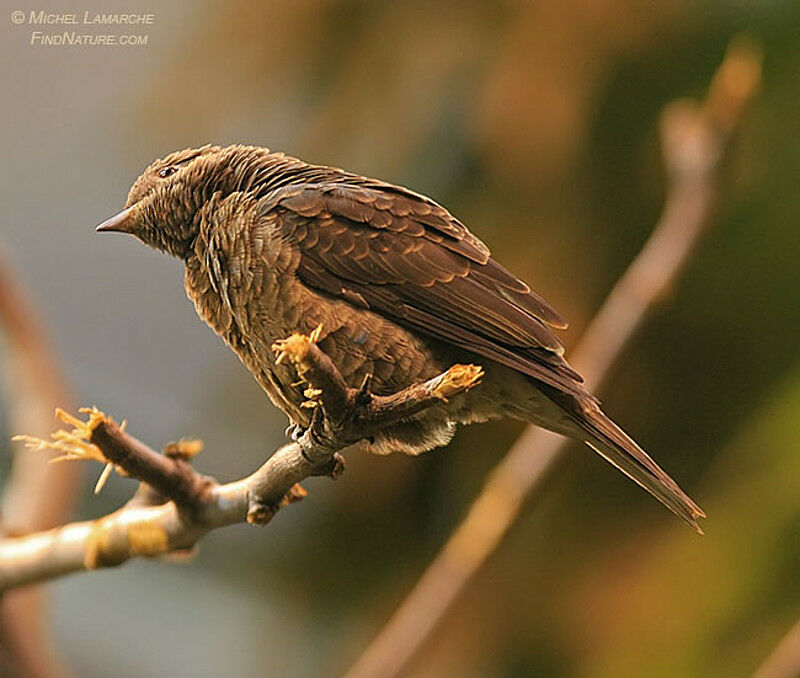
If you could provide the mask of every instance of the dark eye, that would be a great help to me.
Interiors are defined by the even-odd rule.
[[[165,178],[173,174],[178,171],[178,166],[167,166],[158,171],[158,175],[163,178]]]

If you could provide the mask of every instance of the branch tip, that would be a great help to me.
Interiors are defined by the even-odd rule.
[[[80,408],[79,412],[90,415],[85,422],[61,408],[56,408],[55,415],[60,421],[72,427],[72,430],[60,429],[52,433],[50,440],[23,434],[19,434],[12,437],[13,441],[23,443],[27,449],[34,451],[43,451],[48,450],[62,453],[58,456],[53,458],[50,462],[55,462],[71,460],[93,460],[103,463],[109,462],[100,448],[91,442],[92,435],[100,424],[110,422],[116,424],[111,418],[95,407]],[[119,427],[124,431],[125,421]]]
[[[299,483],[295,483],[283,496],[279,501],[272,503],[257,501],[251,501],[246,514],[246,520],[249,524],[262,526],[267,524],[281,508],[297,502],[306,497],[308,493]]]
[[[440,382],[432,392],[435,396],[445,401],[454,396],[467,391],[479,384],[484,374],[482,367],[475,365],[464,365],[458,364],[451,367],[448,371],[443,374]]]
[[[182,438],[176,442],[172,441],[166,444],[163,448],[163,453],[170,458],[177,459],[190,460],[199,454],[204,448],[204,443],[201,439]]]

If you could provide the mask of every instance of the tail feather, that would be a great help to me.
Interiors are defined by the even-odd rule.
[[[653,496],[677,516],[702,534],[698,519],[706,516],[703,510],[687,495],[682,491],[675,481],[620,428],[602,412],[595,399],[588,395],[583,398],[551,391],[548,396],[567,412],[585,435],[583,439],[585,443]]]
[[[584,409],[586,415],[585,420],[580,422],[582,428],[592,435],[585,441],[590,447],[656,498],[665,506],[701,534],[704,533],[696,520],[705,517],[705,513],[689,496],[684,493],[673,479],[665,472],[628,436],[593,403]]]

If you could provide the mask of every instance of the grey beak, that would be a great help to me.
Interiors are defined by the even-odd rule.
[[[130,222],[131,208],[127,208],[116,215],[108,219],[95,228],[96,232],[113,232],[130,233]]]

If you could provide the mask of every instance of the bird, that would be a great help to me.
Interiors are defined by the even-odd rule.
[[[208,145],[173,152],[155,161],[132,183],[124,210],[97,226],[97,232],[126,232],[151,247],[184,261],[186,291],[200,316],[236,354],[273,402],[300,431],[311,424],[303,388],[291,366],[278,360],[272,344],[294,333],[309,334],[317,328],[317,343],[338,368],[349,387],[357,388],[368,378],[372,394],[387,395],[440,374],[456,363],[480,364],[484,377],[475,388],[385,428],[366,442],[371,452],[418,454],[449,443],[458,425],[511,417],[585,443],[699,532],[703,511],[649,455],[602,411],[599,401],[584,388],[581,376],[569,366],[555,331],[566,329],[568,323],[551,305],[493,257],[488,247],[448,210],[430,198],[404,187],[332,167],[317,165],[255,145]]]

